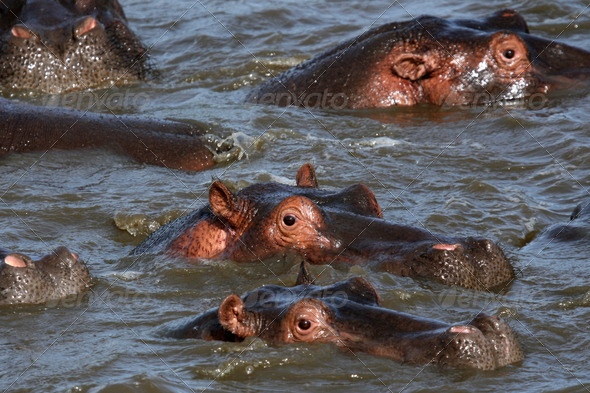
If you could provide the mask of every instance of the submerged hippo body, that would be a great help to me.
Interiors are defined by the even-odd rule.
[[[240,341],[247,337],[256,336],[275,343],[315,342],[332,343],[346,351],[360,351],[413,364],[435,364],[454,367],[491,370],[523,359],[523,353],[510,327],[498,317],[479,314],[473,320],[458,324],[450,324],[439,321],[421,318],[381,307],[381,300],[374,287],[363,278],[356,277],[325,287],[318,287],[298,279],[298,285],[292,288],[270,285],[259,288],[243,296],[231,295],[224,300],[219,308],[208,311],[181,327],[170,332],[175,338],[196,338],[209,340]]]
[[[531,35],[523,17],[511,10],[503,10],[481,20],[445,20],[427,15],[407,22],[387,24],[373,29],[288,70],[258,87],[248,96],[248,102],[342,109],[381,108],[422,104],[449,105],[469,105],[521,99],[537,94],[543,95],[554,89],[566,89],[580,80],[587,80],[590,75],[590,52]]]
[[[105,148],[124,153],[141,162],[185,170],[202,170],[214,165],[214,152],[228,150],[232,146],[218,146],[214,137],[204,135],[203,130],[185,123],[140,118],[133,116],[116,116],[56,108],[48,108],[18,104],[0,98],[0,157],[8,153],[43,151],[51,149],[60,149],[69,150],[74,149]]]
[[[307,163],[297,173],[297,187],[272,182],[252,185],[233,195],[219,180],[211,186],[209,196],[210,205],[178,219],[156,231],[134,250],[135,255],[146,252],[167,252],[193,259],[224,258],[239,262],[261,260],[289,252],[295,252],[314,264],[340,263],[369,265],[398,275],[433,279],[445,284],[477,289],[490,289],[514,278],[513,269],[500,248],[487,239],[437,236],[426,230],[391,223],[382,219],[381,209],[373,194],[366,186],[358,184],[337,192],[319,189],[313,167]]]
[[[70,90],[86,89],[128,81],[143,79],[146,74],[146,64],[145,50],[129,27],[124,13],[117,0],[11,0],[0,3],[0,85],[8,88],[34,90],[49,93],[59,93]]]
[[[590,239],[590,199],[578,204],[571,214],[569,223],[565,224],[559,224],[553,225],[543,232],[540,236],[546,241],[574,241]]]
[[[77,255],[72,253],[66,247],[59,247],[50,254],[37,260],[33,260],[24,254],[16,253],[0,248],[0,305],[19,304],[36,304],[58,299],[81,292],[90,285],[90,275],[85,264]]]

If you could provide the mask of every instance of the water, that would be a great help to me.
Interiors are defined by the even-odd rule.
[[[354,113],[243,105],[247,92],[263,80],[373,26],[427,13],[442,17],[477,17],[510,6],[525,15],[533,33],[590,48],[590,14],[585,3],[568,1],[476,2],[449,1],[442,5],[421,1],[396,3],[351,1],[211,2],[136,0],[123,2],[132,26],[152,50],[152,60],[161,75],[148,83],[99,92],[114,112],[199,121],[212,133],[239,138],[245,156],[203,173],[189,173],[142,165],[108,152],[54,152],[10,156],[0,162],[0,236],[2,246],[40,255],[63,243],[83,256],[95,278],[92,292],[55,304],[2,309],[0,390],[14,392],[45,391],[71,392],[308,391],[401,392],[477,391],[588,392],[590,293],[587,240],[561,244],[542,237],[529,243],[527,235],[557,223],[566,223],[572,209],[588,195],[590,151],[590,96],[582,92],[568,92],[535,109],[513,106],[458,108],[415,107],[381,112]],[[264,284],[294,284],[297,268],[294,261],[272,261],[268,266],[217,261],[198,266],[161,256],[128,257],[144,235],[133,236],[115,227],[115,220],[136,224],[138,214],[154,224],[198,208],[204,203],[211,180],[219,178],[236,187],[269,180],[293,182],[296,171],[305,161],[314,163],[322,187],[342,188],[361,181],[374,190],[388,220],[423,227],[437,233],[486,236],[499,242],[521,273],[506,293],[495,295],[402,278],[355,267],[349,271],[327,268],[319,282],[326,284],[360,274],[374,283],[388,308],[451,322],[469,319],[481,311],[502,315],[517,333],[526,354],[524,362],[490,372],[462,371],[405,365],[369,355],[344,353],[328,345],[271,346],[257,339],[238,344],[164,338],[163,330],[218,304],[230,293],[242,294]],[[87,92],[60,96],[19,97],[20,101],[85,108],[97,101]],[[92,110],[108,113],[109,109],[97,104]]]

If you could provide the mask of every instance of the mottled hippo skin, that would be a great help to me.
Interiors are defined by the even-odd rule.
[[[0,85],[8,88],[34,90],[50,93],[59,93],[70,90],[85,89],[129,81],[143,79],[146,73],[144,49],[129,27],[124,13],[117,0],[5,0],[0,3]]]
[[[519,361],[523,358],[522,350],[509,326],[498,317],[479,314],[473,320],[457,324],[453,324],[422,318],[383,308],[378,294],[373,286],[363,278],[357,277],[325,287],[315,286],[301,279],[301,274],[296,287],[290,288],[273,285],[263,286],[241,297],[234,294],[227,297],[219,308],[208,311],[181,327],[169,333],[176,338],[196,338],[209,340],[240,341],[247,337],[256,336],[275,343],[291,343],[302,342],[333,343],[345,351],[362,351],[373,355],[387,357],[401,362],[420,365],[431,364],[463,368],[490,370]]]
[[[134,250],[135,255],[146,252],[165,252],[193,259],[224,258],[240,262],[261,260],[294,251],[313,264],[339,263],[368,265],[402,276],[433,279],[445,284],[477,289],[489,289],[510,281],[514,276],[513,269],[500,248],[489,240],[470,237],[464,238],[434,235],[429,231],[388,222],[382,219],[381,209],[373,193],[365,185],[357,184],[338,192],[319,189],[313,167],[306,163],[297,173],[297,187],[272,182],[252,185],[233,195],[222,182],[217,181],[212,184],[209,195],[210,205],[178,219],[156,231]]]
[[[539,93],[545,94],[554,89],[566,89],[590,76],[590,52],[531,35],[523,17],[513,10],[502,10],[482,20],[445,20],[430,16],[423,16],[410,21],[383,25],[339,45],[299,65],[268,81],[253,91],[248,98],[250,102],[330,108],[381,108],[422,104],[449,105],[468,105],[520,99]]]
[[[204,131],[194,126],[179,122],[140,118],[133,116],[120,116],[106,115],[56,108],[48,108],[17,104],[0,98],[0,157],[8,153],[18,153],[62,149],[66,150],[96,148],[110,149],[130,156],[139,162],[186,170],[203,170],[215,165],[214,154],[233,149],[232,143],[219,144],[217,138],[204,135]]]
[[[35,261],[25,255],[0,248],[0,305],[19,304],[36,304],[58,299],[81,292],[90,285],[90,276],[86,266],[75,253],[71,253],[66,247],[59,247],[50,254]]]

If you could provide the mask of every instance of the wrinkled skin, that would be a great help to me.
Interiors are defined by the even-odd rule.
[[[247,337],[256,336],[275,343],[288,343],[305,342],[332,343],[346,351],[362,351],[373,355],[387,357],[402,362],[419,365],[432,364],[455,367],[491,370],[522,360],[523,353],[510,327],[499,317],[479,314],[473,320],[457,324],[452,324],[418,317],[384,308],[374,287],[363,278],[356,277],[325,287],[319,287],[306,283],[290,288],[273,285],[263,286],[243,296],[231,295],[224,300],[219,308],[208,311],[181,327],[170,332],[171,336],[178,338],[196,338],[209,340],[240,341]]]
[[[476,289],[490,289],[512,280],[514,276],[513,269],[500,248],[489,240],[470,237],[464,238],[435,235],[426,230],[391,223],[382,219],[381,209],[374,195],[365,185],[357,184],[337,192],[319,189],[313,167],[308,164],[302,166],[297,175],[297,187],[272,182],[252,185],[233,195],[220,181],[214,182],[210,189],[208,206],[178,219],[156,231],[134,250],[135,255],[147,252],[166,252],[188,258],[196,262],[200,259],[219,258],[230,259],[237,262],[256,261],[291,252],[297,253],[313,264],[339,263],[368,265],[397,275],[433,279],[444,284]]]
[[[219,146],[214,136],[205,136],[203,130],[189,124],[128,116],[105,115],[57,108],[46,108],[17,104],[0,98],[0,157],[8,153],[43,151],[51,149],[62,149],[66,150],[77,149],[100,148],[110,149],[127,155],[140,162],[172,168],[199,171],[215,165],[214,154],[234,148],[229,142]]]
[[[587,239],[590,239],[590,200],[587,200],[576,206],[571,215],[569,223],[565,224],[566,225],[560,224],[553,225],[540,235],[548,241],[575,241]]]
[[[411,21],[387,24],[368,31],[295,67],[264,83],[249,95],[248,101],[259,103],[340,109],[382,108],[423,104],[446,105],[470,105],[517,100],[536,95],[538,100],[553,89],[568,89],[590,76],[590,53],[564,44],[530,35],[524,18],[513,10],[502,10],[482,20],[445,20],[431,16],[423,16]]]
[[[90,286],[90,275],[85,264],[77,255],[72,253],[66,247],[59,247],[50,254],[37,260],[33,260],[24,254],[16,253],[0,248],[0,305],[19,304],[36,304],[58,299],[81,292]]]
[[[145,50],[129,27],[124,13],[117,0],[3,0],[0,4],[0,84],[6,88],[34,90],[49,93],[60,93],[71,90],[80,90],[143,79],[146,75],[146,61]]]

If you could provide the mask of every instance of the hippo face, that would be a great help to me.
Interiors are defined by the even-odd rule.
[[[50,254],[36,261],[25,255],[16,253],[11,253],[4,251],[0,252],[2,259],[0,266],[0,305],[15,304],[35,304],[57,299],[70,295],[76,294],[89,286],[90,276],[86,266],[75,253],[71,253],[66,247],[59,247]]]
[[[203,314],[185,326],[173,332],[176,338],[187,337],[233,341],[239,341],[247,337],[256,336],[278,344],[303,342],[310,343],[332,343],[347,351],[360,351],[413,364],[436,364],[462,368],[493,369],[521,360],[523,356],[521,348],[508,325],[498,317],[481,314],[468,323],[450,324],[434,320],[425,319],[383,308],[381,300],[374,287],[363,278],[357,277],[325,287],[304,284],[289,288],[272,285],[261,287],[243,296],[231,295],[224,300],[219,308]]]
[[[477,289],[489,289],[514,279],[513,269],[501,249],[490,240],[470,237],[465,238],[437,235],[423,229],[392,223],[383,219],[380,207],[372,191],[363,185],[357,184],[336,192],[319,189],[313,167],[307,163],[298,171],[296,187],[272,182],[252,185],[234,194],[218,180],[211,187],[209,197],[210,206],[183,217],[159,229],[134,250],[135,254],[150,251],[163,251],[193,259],[224,258],[240,262],[250,262],[292,253],[300,255],[313,264],[368,265],[398,275],[434,279],[445,284]]]
[[[145,51],[129,27],[122,9],[117,0],[68,0],[64,1],[48,0],[7,0],[0,4],[0,75],[0,84],[8,88],[34,90],[50,93],[59,93],[70,90],[86,89],[116,83],[141,79],[145,78]]]
[[[504,10],[480,20],[459,20],[449,21],[430,16],[424,16],[411,21],[384,25],[329,50],[263,84],[249,95],[249,101],[282,105],[292,104],[310,107],[363,109],[422,104],[449,105],[467,105],[509,101],[546,93],[553,89],[565,89],[590,76],[590,52],[531,35],[525,21],[516,11]]]

